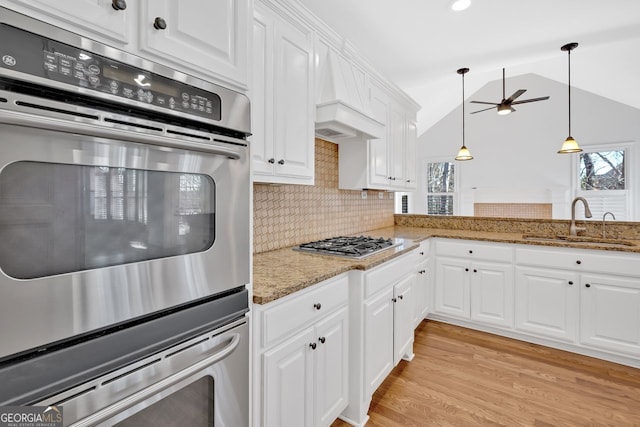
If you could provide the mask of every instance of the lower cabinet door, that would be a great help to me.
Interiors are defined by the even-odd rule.
[[[314,383],[314,356],[317,351],[312,348],[312,343],[317,347],[316,339],[313,328],[309,328],[282,344],[263,354],[263,401],[264,427],[312,427],[314,423],[313,399]]]
[[[581,310],[581,344],[616,352],[630,354],[637,357],[640,353],[640,280],[622,277],[582,274],[580,286]]]
[[[466,319],[470,318],[469,272],[469,262],[464,259],[438,257],[436,261],[436,270],[434,296],[434,312],[440,314],[453,316]]]
[[[316,325],[317,346],[316,359],[316,426],[330,426],[348,404],[348,347],[349,343],[348,336],[348,311],[345,307]]]
[[[416,279],[416,275],[412,274],[394,285],[394,323],[393,327],[394,331],[393,345],[394,351],[394,367],[403,357],[413,357],[412,345],[414,338],[414,325],[415,295],[414,290]]]
[[[578,296],[579,287],[577,273],[569,271],[534,268],[516,267],[515,324],[517,330],[532,333],[573,343],[577,340]]]
[[[485,262],[481,263],[473,263],[471,273],[470,287],[471,301],[471,319],[478,322],[511,329],[513,325],[514,308],[513,275],[513,268],[511,264],[491,263]]]
[[[393,368],[393,328],[394,318],[393,287],[364,302],[364,360],[365,372],[364,377],[365,395],[371,396],[383,381]]]

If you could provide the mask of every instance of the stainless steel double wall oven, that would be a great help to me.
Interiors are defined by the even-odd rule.
[[[250,131],[249,101],[245,96],[5,9],[0,12],[0,405],[62,405],[65,425],[248,426],[249,410],[248,313],[250,184],[247,138]]]

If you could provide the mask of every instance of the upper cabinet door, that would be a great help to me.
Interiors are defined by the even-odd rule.
[[[276,139],[275,143],[276,161],[276,174],[283,176],[302,177],[308,177],[313,181],[314,139],[314,97],[313,36],[310,30],[302,29],[289,22],[282,20],[276,27],[275,82],[275,107]]]
[[[140,50],[153,55],[163,62],[168,62],[180,69],[191,69],[200,74],[208,75],[241,89],[247,89],[248,41],[250,27],[249,0],[183,0],[179,1],[161,0],[140,0],[139,30],[140,34]]]
[[[62,1],[40,0],[8,0],[7,6],[19,12],[28,14],[53,24],[87,36],[91,36],[118,42],[121,46],[129,43],[130,39],[128,31],[127,21],[131,16],[131,3],[136,0],[126,0],[118,3],[119,9],[114,8],[112,0],[69,0]]]

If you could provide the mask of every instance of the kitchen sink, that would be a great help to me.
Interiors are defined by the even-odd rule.
[[[562,243],[583,246],[589,246],[619,248],[630,247],[637,246],[634,242],[618,239],[606,239],[593,237],[561,235],[553,236],[531,235],[523,234],[523,240],[545,242]]]

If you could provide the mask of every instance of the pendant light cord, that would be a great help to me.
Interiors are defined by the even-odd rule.
[[[570,58],[571,50],[568,50],[568,104],[568,118],[569,132],[569,136],[571,136],[571,62]]]
[[[466,148],[465,141],[465,104],[464,106],[465,97],[464,86],[465,88],[464,81],[464,73],[462,73],[462,124],[462,128],[463,144]]]

